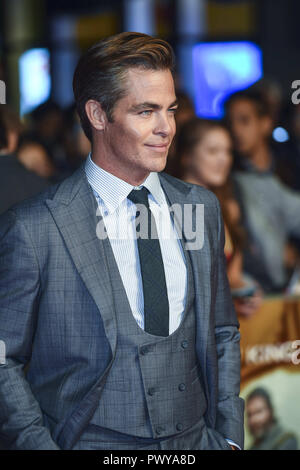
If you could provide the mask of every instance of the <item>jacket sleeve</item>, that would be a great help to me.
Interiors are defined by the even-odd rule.
[[[218,254],[216,271],[217,273],[217,279],[215,307],[215,337],[217,350],[218,364],[218,402],[217,407],[216,430],[221,433],[224,437],[236,443],[243,449],[244,437],[244,400],[239,397],[240,389],[240,340],[239,325],[233,304],[229,285],[226,272],[226,265],[224,251],[224,225],[218,200],[216,200],[218,217]]]
[[[5,449],[14,450],[58,450],[59,448],[53,440],[48,429],[43,423],[43,417],[41,409],[31,390],[30,385],[26,379],[24,369],[30,360],[37,313],[40,282],[39,269],[35,252],[26,227],[17,218],[14,212],[9,210],[0,217],[0,341],[5,350],[5,355],[0,364],[0,440]]]

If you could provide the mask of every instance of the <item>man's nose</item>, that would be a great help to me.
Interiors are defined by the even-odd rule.
[[[230,129],[231,133],[234,133],[236,129],[236,125],[234,121],[232,120],[231,119],[228,123],[229,131]]]
[[[234,137],[236,137],[240,135],[241,131],[241,127],[239,123],[234,121],[233,121],[231,125],[231,131]]]
[[[175,121],[173,116],[172,115],[168,116],[170,115],[161,114],[158,118],[158,120],[156,124],[154,132],[157,134],[160,134],[164,136],[169,136],[175,133]]]

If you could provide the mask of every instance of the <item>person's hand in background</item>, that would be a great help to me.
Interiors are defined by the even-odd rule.
[[[249,317],[253,315],[260,307],[262,305],[264,293],[260,286],[256,282],[244,275],[243,278],[244,281],[243,286],[236,289],[231,289],[234,304],[237,314],[245,317]]]
[[[239,298],[233,298],[235,308],[238,315],[243,315],[241,316],[249,317],[253,315],[259,309],[262,304],[263,300],[263,292],[259,287],[252,296],[248,296]]]

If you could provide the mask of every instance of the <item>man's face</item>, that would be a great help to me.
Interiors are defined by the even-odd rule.
[[[265,400],[263,397],[254,397],[248,401],[246,408],[248,428],[252,435],[256,438],[260,438],[265,432],[268,428],[272,422],[273,418],[272,413]]]
[[[235,148],[241,155],[250,155],[263,143],[269,132],[269,118],[263,117],[258,114],[255,104],[251,101],[247,99],[242,98],[234,100],[230,105],[228,112],[228,120],[234,143]]]
[[[172,75],[169,70],[154,71],[137,68],[132,68],[127,72],[126,81],[127,94],[116,103],[113,112],[113,123],[108,122],[103,135],[106,152],[109,156],[107,170],[132,184],[137,184],[145,179],[150,172],[160,172],[165,168],[168,151],[176,130],[175,121],[176,99]]]

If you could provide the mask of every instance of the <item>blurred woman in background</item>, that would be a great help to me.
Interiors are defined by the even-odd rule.
[[[246,234],[240,223],[241,215],[240,208],[234,196],[234,190],[230,177],[230,172],[232,164],[232,144],[230,134],[224,125],[220,122],[194,118],[183,125],[178,135],[177,144],[177,157],[178,171],[184,181],[204,186],[214,192],[220,201],[224,221],[225,237],[225,245],[224,250],[227,263],[227,273],[237,313],[244,315],[250,315],[256,311],[262,300],[262,294],[255,281],[243,272],[243,264],[242,249],[246,240]]]

